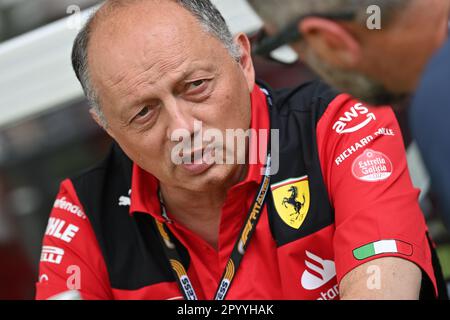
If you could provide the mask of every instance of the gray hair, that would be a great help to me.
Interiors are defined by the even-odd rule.
[[[72,53],[72,62],[73,68],[91,107],[97,115],[103,127],[107,127],[107,122],[101,109],[99,98],[91,80],[88,63],[88,50],[89,42],[98,13],[103,9],[109,10],[106,6],[110,6],[110,9],[127,5],[134,2],[143,1],[153,1],[151,0],[107,0],[102,7],[91,16],[86,24],[78,34],[74,42]],[[177,3],[190,12],[199,22],[204,30],[223,43],[224,47],[228,50],[233,59],[239,62],[241,55],[240,47],[236,44],[224,18],[215,6],[208,0],[170,0]]]
[[[300,16],[312,14],[322,14],[355,12],[356,16],[356,21],[366,22],[367,16],[366,11],[369,6],[376,5],[382,9],[383,13],[383,17],[388,24],[396,10],[396,9],[403,8],[411,2],[411,0],[281,0],[247,0],[255,10],[265,21],[270,23],[279,28],[283,28]]]

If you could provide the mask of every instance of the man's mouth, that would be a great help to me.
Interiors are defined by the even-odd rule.
[[[193,174],[201,174],[214,165],[213,157],[215,152],[214,148],[207,147],[203,149],[194,151],[187,155],[182,158],[182,162],[181,167],[189,172]]]
[[[200,149],[192,152],[188,154],[182,158],[182,163],[185,164],[201,164],[203,161],[204,149]]]

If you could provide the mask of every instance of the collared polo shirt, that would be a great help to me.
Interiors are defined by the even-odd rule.
[[[439,266],[418,201],[418,191],[411,185],[401,131],[390,107],[376,108],[367,106],[347,95],[337,93],[318,80],[293,89],[273,90],[264,85],[273,103],[269,104],[263,91],[257,85],[251,95],[251,128],[255,130],[276,130],[278,140],[271,152],[277,155],[275,166],[279,168],[271,178],[270,193],[263,208],[261,216],[228,292],[227,299],[309,299],[330,300],[339,298],[339,285],[343,277],[357,267],[378,258],[395,257],[407,260],[417,265],[423,273],[421,298],[442,297],[446,295]],[[199,299],[213,299],[223,272],[262,179],[263,160],[249,165],[246,178],[230,189],[222,209],[217,250],[167,213],[172,223],[167,223],[161,212],[158,194],[159,181],[151,174],[138,167],[115,143],[110,153],[103,162],[76,177],[63,181],[52,211],[43,241],[37,293],[37,299],[45,299],[71,289],[77,289],[84,299],[183,299],[182,295],[162,246],[154,219],[165,223]],[[251,147],[250,157],[261,150]],[[267,148],[267,140],[257,146]]]

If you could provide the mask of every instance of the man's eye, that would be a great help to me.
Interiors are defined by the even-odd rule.
[[[204,82],[204,80],[198,80],[194,82],[193,81],[192,86],[197,87],[201,86]]]
[[[136,116],[137,118],[141,118],[147,115],[150,111],[149,107],[147,106],[145,106]]]
[[[147,121],[147,118],[151,115],[152,111],[152,108],[148,106],[144,106],[140,111],[140,112],[136,114],[132,121],[135,122],[140,122]]]
[[[192,82],[187,85],[187,91],[194,90],[201,88],[205,83],[207,81],[203,80],[198,80],[193,82]]]

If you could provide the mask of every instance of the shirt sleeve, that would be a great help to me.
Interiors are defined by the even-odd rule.
[[[437,295],[436,280],[434,274],[425,220],[418,203],[419,190],[414,188],[409,175],[404,144],[401,131],[391,107],[374,108],[367,106],[344,94],[336,97],[329,105],[317,126],[318,148],[322,171],[330,199],[335,211],[335,236],[333,241],[338,284],[348,272],[360,265],[374,259],[385,257],[396,257],[408,260],[419,266],[430,279]]]
[[[39,277],[36,287],[36,299],[41,301],[71,290],[77,290],[80,294],[82,299],[88,300],[95,299],[112,299],[106,266],[94,233],[87,217],[79,201],[73,186],[70,180],[66,180],[62,183],[50,216],[43,240],[39,270]]]

